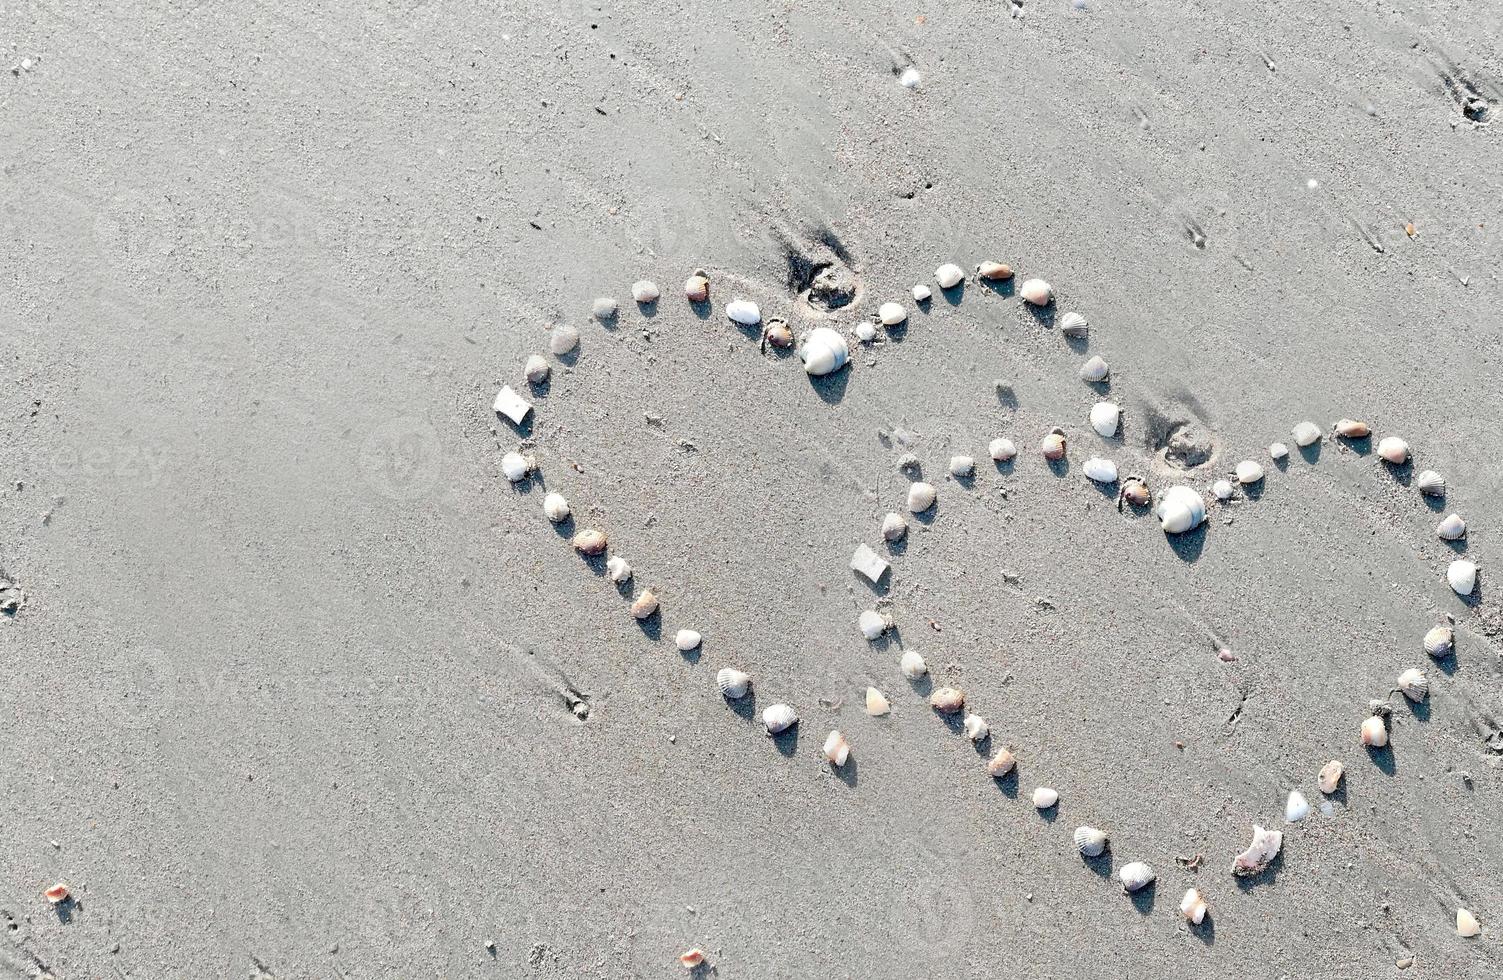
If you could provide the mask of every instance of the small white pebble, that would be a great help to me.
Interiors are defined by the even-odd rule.
[[[908,89],[912,90],[916,89],[921,85],[922,77],[916,68],[910,66],[902,72],[899,78],[899,84]]]

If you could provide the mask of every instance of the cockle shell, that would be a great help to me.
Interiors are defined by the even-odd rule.
[[[690,970],[696,969],[704,963],[706,958],[706,953],[702,950],[697,948],[693,948],[680,955],[679,960],[681,965]]]
[[[981,716],[973,714],[967,714],[963,722],[965,733],[970,740],[978,743],[985,740],[989,735],[990,731],[988,723]]]
[[[613,583],[621,584],[631,579],[633,571],[629,563],[623,558],[619,556],[612,556],[607,562],[606,568],[608,576]]]
[[[850,744],[843,734],[838,730],[832,730],[828,735],[821,749],[822,754],[826,760],[836,767],[845,765],[850,755]]]
[[[924,676],[927,672],[927,665],[924,659],[919,653],[912,651],[905,651],[900,658],[900,670],[908,680],[916,680]]]
[[[1383,459],[1393,465],[1402,465],[1409,460],[1409,449],[1407,443],[1401,438],[1389,436],[1379,441],[1377,448],[1377,454]]]
[[[1014,458],[1017,452],[1016,447],[1012,441],[1004,437],[992,439],[988,447],[989,453],[992,459],[997,462],[1005,462]]]
[[[707,275],[702,271],[697,271],[685,281],[684,287],[686,298],[693,303],[705,302],[709,299],[710,285]]]
[[[1019,294],[1023,300],[1033,305],[1042,307],[1048,305],[1054,299],[1054,291],[1051,285],[1043,279],[1036,278],[1027,280],[1019,287]]]
[[[912,296],[915,302],[920,303],[926,302],[932,298],[932,292],[926,285],[918,284],[912,288]]]
[[[1142,507],[1151,503],[1151,493],[1147,484],[1141,477],[1130,476],[1123,482],[1122,491],[1122,497],[1132,505]]]
[[[1318,775],[1317,783],[1321,792],[1327,795],[1334,794],[1337,790],[1344,774],[1344,764],[1338,760],[1331,760],[1323,766]]]
[[[631,605],[630,610],[633,617],[639,620],[645,620],[654,614],[659,609],[659,601],[652,589],[646,589],[638,595]]]
[[[1321,437],[1321,429],[1312,422],[1304,421],[1297,424],[1292,431],[1293,439],[1299,447],[1307,447],[1319,441]]]
[[[702,642],[702,637],[699,632],[688,629],[679,629],[675,636],[675,645],[680,652],[687,652],[698,648]]]
[[[1423,671],[1417,668],[1410,668],[1401,673],[1397,679],[1397,685],[1407,699],[1416,703],[1424,702],[1428,694],[1428,681]]]
[[[1086,461],[1082,468],[1087,478],[1095,482],[1103,484],[1111,484],[1117,480],[1118,472],[1116,464],[1112,460],[1096,457],[1092,457]]]
[[[569,518],[571,509],[567,501],[560,493],[550,492],[545,497],[543,503],[543,509],[546,517],[553,523],[559,523]]]
[[[1363,745],[1375,748],[1382,748],[1388,744],[1389,736],[1386,724],[1383,718],[1376,716],[1370,716],[1363,721],[1360,731],[1360,740]]]
[[[737,299],[727,304],[725,312],[728,318],[734,322],[746,326],[753,326],[761,322],[761,311],[755,302]]]
[[[53,905],[59,905],[68,899],[71,893],[69,888],[65,883],[59,882],[44,890],[44,896],[49,903]]]
[[[1144,862],[1130,862],[1122,867],[1119,872],[1119,876],[1124,892],[1130,893],[1138,891],[1155,881],[1156,874],[1150,865]]]
[[[865,694],[865,709],[868,716],[877,717],[887,715],[891,710],[889,701],[877,688],[867,687]]]
[[[1452,513],[1440,522],[1436,530],[1437,536],[1443,540],[1452,541],[1461,539],[1466,533],[1466,525],[1463,519],[1456,513]]]
[[[608,321],[617,315],[618,309],[617,301],[610,297],[599,297],[592,302],[592,314],[597,320]]]
[[[1099,857],[1107,849],[1109,842],[1108,834],[1097,828],[1089,826],[1080,826],[1074,831],[1073,840],[1079,851],[1085,857],[1090,858]]]
[[[502,471],[507,480],[514,483],[522,481],[535,467],[535,462],[532,458],[515,451],[506,453],[502,458],[501,463]]]
[[[891,625],[891,619],[887,616],[874,610],[864,610],[858,618],[858,626],[863,636],[868,640],[874,640],[881,636]]]
[[[1466,938],[1472,938],[1478,936],[1481,932],[1481,927],[1474,915],[1468,910],[1464,908],[1458,908],[1456,916],[1456,930],[1459,937]]]
[[[1454,649],[1454,630],[1451,626],[1442,624],[1431,628],[1425,635],[1423,641],[1423,647],[1426,653],[1433,658],[1440,659],[1450,655]]]
[[[1288,456],[1288,448],[1283,442],[1275,442],[1269,445],[1268,450],[1270,457],[1276,461],[1284,459]]]
[[[520,426],[533,407],[509,386],[503,386],[494,400],[493,409],[497,414],[502,415],[511,420],[516,425]]]
[[[1468,560],[1459,559],[1451,562],[1447,570],[1447,580],[1452,589],[1460,596],[1466,597],[1471,595],[1475,589],[1478,572],[1476,564]]]
[[[1262,465],[1252,460],[1245,460],[1237,464],[1235,471],[1236,476],[1239,482],[1244,485],[1254,484],[1263,480],[1265,474]]]
[[[1227,501],[1234,495],[1234,489],[1231,483],[1223,478],[1214,482],[1211,489],[1213,494],[1218,501]]]
[[[762,713],[762,721],[769,735],[776,735],[785,731],[798,722],[798,717],[792,707],[783,703],[777,703],[768,706]]]
[[[1183,533],[1196,527],[1205,520],[1205,501],[1198,492],[1188,486],[1178,485],[1171,488],[1162,495],[1156,513],[1165,532],[1171,534]]]
[[[579,331],[571,325],[565,324],[556,325],[550,332],[549,341],[549,351],[556,356],[561,356],[570,352],[576,348],[580,338]]]
[[[1365,422],[1344,418],[1334,423],[1333,431],[1337,436],[1349,439],[1361,439],[1370,436],[1370,428]]]
[[[1085,338],[1089,332],[1089,323],[1086,317],[1077,312],[1072,311],[1064,314],[1059,321],[1059,328],[1062,335],[1068,338]]]
[[[908,533],[908,523],[897,513],[890,512],[884,516],[881,527],[881,532],[885,541],[892,542],[902,539]]]
[[[1012,279],[1014,273],[1011,267],[1003,263],[992,261],[983,261],[977,266],[976,271],[979,278],[989,281],[996,281]]]
[[[529,356],[524,366],[524,376],[531,385],[540,385],[548,379],[551,369],[547,361],[539,355],[535,354]]]
[[[1093,383],[1105,380],[1109,374],[1109,364],[1098,355],[1093,355],[1089,360],[1085,362],[1079,370],[1079,377],[1084,381]]]
[[[1282,846],[1282,831],[1268,830],[1254,824],[1252,840],[1248,848],[1235,857],[1231,868],[1233,876],[1244,877],[1255,876],[1263,871],[1277,855]]]
[[[862,321],[856,325],[854,332],[858,340],[864,343],[869,342],[875,339],[877,332],[876,325],[868,321]]]
[[[607,549],[608,541],[605,533],[593,528],[586,528],[577,532],[571,540],[571,544],[578,553],[586,555],[597,555],[602,553]]]
[[[850,564],[851,569],[865,576],[873,583],[877,583],[891,566],[864,542],[859,544],[853,555]]]
[[[907,310],[898,302],[887,302],[880,305],[878,312],[878,318],[885,326],[892,326],[903,323],[908,317]]]
[[[964,278],[964,273],[960,266],[953,263],[947,263],[938,267],[935,272],[935,278],[942,289],[949,289],[959,284]]]
[[[1434,470],[1424,470],[1416,478],[1416,486],[1421,493],[1428,496],[1444,496],[1446,488],[1446,482],[1443,476]]]
[[[811,331],[799,348],[798,353],[807,373],[814,376],[826,375],[838,370],[846,364],[849,358],[849,347],[845,339],[836,331],[827,327],[818,327]]]
[[[933,709],[941,713],[950,714],[960,711],[964,705],[964,694],[960,689],[949,687],[943,687],[934,691],[930,697],[930,704]]]
[[[910,485],[907,497],[907,506],[909,511],[916,514],[925,512],[933,506],[936,500],[936,490],[931,484],[920,481]]]
[[[956,455],[951,458],[949,465],[949,472],[953,476],[962,478],[972,476],[975,470],[975,461],[972,456]]]
[[[1005,776],[1015,768],[1016,762],[1014,754],[1008,748],[1000,748],[986,764],[987,772],[994,778],[1000,779]]]
[[[654,302],[660,298],[660,291],[657,285],[651,281],[641,280],[634,283],[630,290],[634,301],[639,304],[646,304]]]
[[[1310,805],[1306,797],[1297,790],[1292,790],[1288,796],[1286,801],[1285,816],[1286,822],[1292,823],[1301,822],[1310,811]]]
[[[751,685],[751,676],[745,672],[731,667],[721,668],[716,675],[717,686],[726,698],[734,700],[745,696]]]
[[[1198,925],[1202,923],[1207,912],[1207,903],[1198,890],[1193,887],[1186,891],[1179,906],[1180,914],[1189,922],[1194,925]]]
[[[1067,444],[1065,435],[1062,429],[1055,428],[1041,440],[1040,449],[1046,460],[1055,461],[1064,458],[1067,452]]]
[[[1103,437],[1111,437],[1117,432],[1121,414],[1120,406],[1110,402],[1098,402],[1092,408],[1089,415],[1090,423],[1095,431]]]
[[[1041,810],[1049,809],[1058,803],[1059,795],[1057,791],[1049,787],[1038,787],[1032,793],[1031,800],[1036,809]]]
[[[774,318],[767,321],[764,332],[765,339],[774,347],[780,349],[786,349],[793,346],[794,340],[792,332],[784,320]]]

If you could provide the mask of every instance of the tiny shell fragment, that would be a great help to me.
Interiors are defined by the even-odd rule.
[[[888,562],[882,558],[865,543],[861,543],[857,548],[851,560],[850,567],[866,577],[872,582],[877,583],[887,571],[890,566]]]
[[[528,413],[532,410],[532,406],[509,386],[505,386],[500,389],[495,399],[493,407],[496,413],[504,416],[517,425],[521,425]]]

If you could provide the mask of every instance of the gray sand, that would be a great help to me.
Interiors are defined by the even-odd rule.
[[[1457,97],[1500,101],[1497,5],[1033,3],[1019,20],[1000,3],[577,3],[459,7],[406,0],[372,5],[287,3],[21,4],[0,14],[16,72],[4,76],[4,439],[0,446],[0,565],[27,599],[1,626],[0,963],[15,976],[676,976],[680,951],[703,946],[718,976],[1353,977],[1486,977],[1503,971],[1503,686],[1500,248],[1503,128],[1472,125]],[[927,280],[940,262],[996,258],[1050,280],[1093,329],[1075,349],[1008,294],[969,283],[821,384],[722,317],[736,295],[806,328],[788,279],[839,250],[863,291],[838,328]],[[1333,443],[1270,471],[1260,498],[1211,507],[1207,529],[1175,542],[1080,476],[1094,452],[1168,485],[1152,456],[1177,424],[1202,433],[1216,456],[1186,480],[1202,489],[1307,417],[1325,427],[1343,415],[1408,438],[1418,466],[1395,474],[1366,447]],[[875,595],[846,563],[905,493],[895,460],[908,450],[940,488],[937,516],[915,527],[885,586],[899,634],[869,646],[854,626]],[[581,328],[579,353],[534,400],[539,480],[514,491],[498,463],[519,437],[489,406],[559,321]],[[899,648],[920,650],[1019,753],[1019,776],[1000,784],[897,672]],[[663,598],[662,616],[641,629],[614,588],[541,516],[543,490],[559,490]],[[1427,467],[1446,474],[1484,583],[1471,605],[1447,590],[1435,511],[1405,482]],[[1255,822],[1278,826],[1292,787],[1317,804],[1270,873],[1239,884],[1227,872]],[[1391,750],[1369,756],[1356,742],[1366,705],[1416,664],[1433,680],[1428,708],[1395,702]],[[1125,433],[1104,442],[1084,422],[1097,393],[1074,377],[1089,352],[1108,359]],[[1446,612],[1458,617],[1458,656],[1439,670],[1418,640]],[[795,736],[768,740],[753,713],[782,699],[802,714]],[[1139,858],[1159,870],[1155,889],[1130,900],[1108,875]],[[1110,831],[1110,860],[1082,863],[1069,839],[1081,822]],[[701,321],[679,290],[696,265],[712,273],[715,309]],[[754,674],[753,699],[727,707],[713,683],[726,663]],[[1069,468],[1052,473],[1034,447],[1056,423],[1071,433]],[[818,747],[835,725],[852,739],[853,763],[832,774]],[[1188,930],[1175,909],[1192,883],[1211,901],[1209,925]],[[1328,816],[1314,774],[1333,757],[1349,772]],[[629,283],[645,276],[665,290],[651,319],[629,303]],[[944,473],[957,451],[983,460],[970,487]],[[1005,473],[985,459],[997,434],[1023,449]],[[868,683],[894,700],[887,719],[858,710]],[[670,640],[685,625],[706,636],[698,656],[681,656]],[[587,319],[601,292],[624,305],[611,327]],[[40,893],[61,879],[78,899],[59,916]],[[1027,801],[1040,783],[1062,793],[1045,819]],[[1483,936],[1455,935],[1457,905],[1476,912]],[[917,92],[895,83],[910,60],[924,75]]]

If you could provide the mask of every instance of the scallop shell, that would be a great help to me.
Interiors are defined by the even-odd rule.
[[[687,279],[684,285],[686,298],[692,303],[706,302],[710,294],[710,285],[707,275],[701,271],[696,271],[696,273]]]
[[[1098,857],[1105,852],[1109,843],[1108,835],[1103,831],[1097,828],[1089,826],[1080,826],[1074,831],[1073,840],[1079,851],[1084,857],[1091,858]]]
[[[1179,907],[1180,913],[1185,919],[1193,925],[1198,925],[1202,923],[1207,913],[1207,903],[1198,890],[1190,887],[1183,896]]]
[[[1437,536],[1443,540],[1451,541],[1458,540],[1464,537],[1466,533],[1466,525],[1463,519],[1456,513],[1452,513],[1442,520],[1436,528]]]
[[[1290,792],[1286,801],[1285,816],[1286,822],[1293,823],[1300,822],[1309,814],[1310,808],[1309,802],[1305,796],[1297,790]]]
[[[884,541],[893,542],[902,539],[908,533],[908,524],[899,514],[890,512],[882,520],[881,531]]]
[[[504,386],[499,391],[493,403],[494,412],[507,418],[517,425],[521,425],[525,418],[532,411],[532,406],[509,386]]]
[[[630,610],[632,616],[639,620],[644,620],[652,616],[659,609],[659,602],[654,592],[650,589],[646,589],[638,595],[631,605]]]
[[[1117,465],[1112,460],[1096,457],[1092,457],[1086,461],[1082,468],[1087,478],[1097,483],[1106,484],[1114,483],[1118,477]]]
[[[632,566],[621,556],[612,556],[607,562],[606,568],[608,576],[613,583],[620,584],[630,580],[633,574]]]
[[[631,288],[631,293],[634,301],[639,304],[646,304],[654,302],[660,298],[660,290],[656,284],[648,280],[641,280],[634,283]]]
[[[1048,282],[1042,279],[1035,278],[1027,280],[1019,287],[1019,294],[1023,300],[1033,305],[1042,307],[1052,302],[1054,298],[1054,290]]]
[[[577,532],[571,539],[571,545],[578,553],[586,555],[599,555],[607,549],[608,541],[605,533],[593,528],[586,528]]]
[[[1218,501],[1228,501],[1234,494],[1234,489],[1231,483],[1223,478],[1214,482],[1211,489],[1213,494]]]
[[[1130,862],[1122,867],[1119,872],[1119,876],[1124,892],[1130,893],[1138,891],[1152,883],[1156,879],[1156,874],[1150,865],[1144,862]]]
[[[832,730],[828,735],[820,751],[826,760],[836,767],[845,765],[850,755],[850,744],[843,734],[838,730]]]
[[[1360,740],[1363,745],[1375,748],[1382,748],[1388,744],[1389,736],[1387,728],[1383,718],[1376,716],[1370,716],[1363,721],[1360,731]]]
[[[1481,927],[1474,915],[1468,910],[1464,908],[1458,908],[1456,915],[1456,930],[1459,937],[1466,938],[1472,938],[1481,934]]]
[[[1443,476],[1434,470],[1424,470],[1416,478],[1416,486],[1421,493],[1428,496],[1444,496],[1446,489],[1446,482]]]
[[[1147,506],[1151,501],[1151,493],[1149,487],[1141,477],[1129,476],[1122,484],[1122,497],[1131,504],[1138,507]]]
[[[983,261],[977,267],[976,271],[979,278],[989,281],[998,281],[1011,279],[1014,275],[1012,268],[1006,264],[993,261]]]
[[[1039,810],[1045,810],[1055,806],[1059,798],[1058,792],[1051,787],[1036,787],[1031,796],[1032,804]]]
[[[1268,448],[1269,456],[1276,461],[1284,459],[1288,456],[1289,449],[1283,442],[1273,442]]]
[[[1261,873],[1276,857],[1282,845],[1282,832],[1275,830],[1267,830],[1254,824],[1252,839],[1247,849],[1235,857],[1232,866],[1232,875],[1240,877],[1250,877]]]
[[[1305,421],[1297,424],[1292,431],[1292,435],[1296,444],[1301,447],[1309,446],[1320,441],[1321,435],[1321,429],[1312,422]]]
[[[865,694],[865,709],[868,716],[877,717],[887,715],[891,710],[889,700],[877,689],[873,687],[867,687]]]
[[[556,356],[562,356],[572,351],[577,347],[580,337],[579,331],[571,325],[563,324],[554,327],[550,332],[549,341],[549,351]]]
[[[1433,658],[1440,659],[1450,655],[1454,649],[1454,630],[1451,626],[1442,624],[1431,628],[1425,635],[1423,641],[1423,647],[1426,653]]]
[[[744,326],[754,326],[761,322],[761,311],[755,302],[737,299],[727,304],[725,311],[728,318],[734,322]]]
[[[1067,452],[1067,443],[1064,431],[1056,427],[1041,441],[1040,448],[1042,453],[1047,460],[1056,461],[1064,458]]]
[[[949,687],[943,687],[934,691],[930,697],[930,704],[933,709],[943,714],[952,714],[961,710],[964,705],[964,694],[960,689]]]
[[[1466,597],[1471,595],[1475,589],[1478,572],[1476,564],[1468,560],[1459,559],[1452,562],[1448,567],[1446,575],[1449,585],[1459,596]]]
[[[892,326],[903,323],[908,317],[907,310],[898,302],[887,302],[880,305],[878,312],[878,318],[885,326]]]
[[[932,296],[932,292],[926,285],[918,284],[912,288],[912,296],[914,301],[918,303],[928,302]]]
[[[1205,502],[1199,493],[1188,486],[1178,485],[1171,488],[1162,495],[1156,513],[1165,532],[1171,534],[1183,533],[1196,527],[1205,520]]]
[[[1078,373],[1081,380],[1092,383],[1101,382],[1109,376],[1109,364],[1098,355],[1094,355],[1083,364]]]
[[[546,381],[551,373],[551,369],[547,361],[539,355],[534,354],[529,356],[524,366],[524,376],[531,385],[539,385]]]
[[[721,692],[726,698],[734,700],[745,696],[751,685],[751,678],[749,674],[735,668],[727,667],[721,669],[716,676],[716,682]]]
[[[702,637],[699,632],[688,629],[679,629],[675,636],[675,645],[680,652],[687,652],[698,648],[702,642]]]
[[[1344,764],[1338,760],[1331,760],[1323,766],[1318,775],[1318,787],[1322,793],[1327,795],[1334,794],[1337,790],[1344,774]]]
[[[990,441],[988,449],[991,457],[995,462],[1004,462],[1009,461],[1015,457],[1017,452],[1016,447],[1010,439],[999,437]]]
[[[942,289],[950,289],[962,282],[964,278],[964,273],[960,266],[953,263],[947,263],[938,267],[935,272],[935,278]]]
[[[1369,436],[1371,430],[1365,422],[1344,418],[1334,423],[1333,431],[1337,436],[1349,439],[1361,439]]]
[[[598,321],[609,321],[617,315],[618,309],[617,301],[610,297],[599,297],[592,302],[592,314]]]
[[[863,636],[868,640],[875,640],[883,634],[891,625],[891,619],[887,616],[874,610],[864,610],[858,618],[858,626]]]
[[[1059,321],[1059,328],[1062,335],[1068,338],[1083,338],[1089,335],[1089,323],[1086,317],[1076,312],[1072,311],[1064,314]]]
[[[814,376],[826,375],[838,370],[846,364],[849,358],[849,347],[845,339],[836,331],[827,327],[816,327],[805,339],[798,351],[801,360],[807,373]]]
[[[555,492],[550,492],[545,497],[543,503],[543,509],[546,517],[553,523],[559,523],[570,518],[571,508],[567,501],[562,495]]]
[[[1262,481],[1265,475],[1262,465],[1252,460],[1245,460],[1237,464],[1235,471],[1238,482],[1244,485],[1251,485]]]
[[[783,703],[775,703],[767,707],[762,713],[762,721],[769,735],[777,735],[787,730],[797,723],[799,719],[792,707]]]
[[[986,764],[987,772],[994,778],[1000,779],[1010,773],[1015,768],[1016,762],[1014,754],[1008,748],[1000,748]]]
[[[1397,685],[1407,699],[1415,703],[1423,702],[1428,696],[1428,681],[1423,671],[1417,668],[1410,668],[1401,673],[1397,679]]]
[[[1395,465],[1402,465],[1409,460],[1409,447],[1403,439],[1390,436],[1379,441],[1377,448],[1377,454],[1388,463]]]
[[[1089,415],[1090,423],[1095,431],[1103,437],[1110,437],[1116,434],[1119,425],[1121,413],[1120,406],[1110,402],[1098,402],[1092,408]]]
[[[924,676],[927,672],[927,664],[921,655],[913,651],[905,651],[900,658],[900,670],[908,680],[916,680]]]
[[[518,452],[513,451],[505,454],[501,461],[501,469],[507,480],[514,483],[522,481],[535,468],[535,462],[531,457],[525,456]]]
[[[975,469],[975,460],[972,456],[958,455],[952,457],[949,464],[949,471],[952,476],[961,478],[973,476]]]
[[[967,737],[974,742],[984,741],[990,734],[989,724],[981,716],[973,714],[966,714],[963,724]]]
[[[917,514],[929,510],[935,503],[937,494],[935,488],[930,484],[920,481],[910,485],[907,497],[907,505],[909,512]]]

